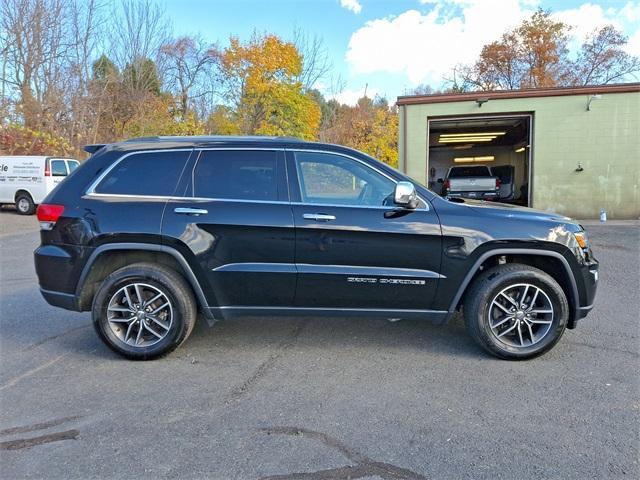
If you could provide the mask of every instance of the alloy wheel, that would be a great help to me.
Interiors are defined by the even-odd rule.
[[[498,293],[491,302],[488,312],[488,320],[491,332],[498,341],[511,347],[520,348],[530,347],[538,343],[546,337],[550,331],[554,320],[554,312],[553,305],[549,297],[540,287],[527,283],[520,283],[509,286]]]
[[[170,330],[173,322],[173,308],[168,296],[156,287],[143,283],[130,283],[117,290],[108,303],[107,312],[107,318],[110,329],[118,339],[129,346],[138,347],[148,347],[157,343],[164,339]]]

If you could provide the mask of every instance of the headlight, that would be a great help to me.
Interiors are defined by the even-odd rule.
[[[580,231],[582,232],[574,232],[574,236],[579,246],[583,249],[588,248],[589,243],[587,235],[585,231]]]

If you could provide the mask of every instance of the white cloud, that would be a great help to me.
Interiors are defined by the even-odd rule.
[[[427,83],[438,88],[456,65],[472,63],[478,56],[483,45],[498,39],[502,33],[518,24],[533,13],[539,0],[420,0],[426,7],[426,11],[409,10],[399,15],[372,20],[353,33],[349,42],[346,58],[352,72],[356,74],[387,73],[404,74],[412,85]],[[630,1],[618,8],[603,8],[597,4],[586,3],[576,8],[563,10],[554,13],[554,17],[573,26],[570,47],[573,51],[581,45],[585,37],[595,29],[609,23],[631,34],[631,38],[627,49],[631,53],[640,49],[640,40],[637,21],[640,17],[640,1]]]
[[[363,87],[362,89],[356,90],[346,89],[341,92],[337,94],[329,95],[328,98],[337,100],[339,103],[348,105],[352,106],[356,105],[357,101],[365,95],[365,90]],[[371,88],[367,88],[366,93],[367,97],[372,98],[379,94],[379,90]]]
[[[572,40],[570,48],[575,49],[579,48],[589,35],[598,28],[608,24],[612,24],[617,28],[622,28],[621,24],[614,18],[609,17],[600,5],[588,3],[580,5],[578,8],[564,10],[553,14],[553,18],[567,24],[572,27],[571,34]]]
[[[360,4],[358,0],[340,0],[340,5],[344,8],[351,11],[356,14],[360,13],[362,9],[362,5]]]
[[[630,37],[627,45],[625,50],[628,54],[636,56],[640,56],[640,29],[636,33]]]
[[[477,57],[483,45],[496,39],[501,33],[517,24],[529,11],[521,7],[519,0],[453,0],[460,11],[454,12],[440,0],[426,0],[436,3],[426,14],[413,9],[396,16],[369,21],[351,36],[346,57],[348,64],[356,74],[367,74],[375,72],[405,73],[411,83],[415,85],[425,81],[436,86],[440,85],[444,77],[450,74],[453,67],[460,63],[469,63]]]

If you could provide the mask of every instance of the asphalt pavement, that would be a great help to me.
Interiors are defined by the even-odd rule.
[[[543,479],[640,478],[639,456],[640,434],[639,318],[640,314],[640,226],[637,222],[587,226],[601,264],[600,283],[595,309],[546,356],[526,362],[506,362],[489,357],[468,338],[459,317],[443,328],[419,321],[391,322],[377,319],[250,318],[219,322],[211,328],[201,320],[188,341],[172,355],[153,362],[131,362],[116,356],[99,341],[91,326],[90,313],[73,313],[48,306],[39,294],[31,255],[39,240],[37,219],[0,211],[0,478],[70,479],[112,478],[303,479]]]

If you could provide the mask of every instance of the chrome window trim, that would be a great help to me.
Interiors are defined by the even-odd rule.
[[[107,175],[121,162],[125,159],[133,155],[141,154],[154,153],[177,152],[192,152],[195,148],[186,148],[182,149],[162,149],[138,150],[124,154],[104,170],[85,192],[86,195],[100,195],[134,197],[149,197],[158,198],[164,196],[154,196],[130,194],[103,194],[94,191],[96,188]]]
[[[337,152],[326,150],[291,148],[287,148],[286,150],[294,153],[297,152],[304,152],[325,154],[341,156],[342,157],[353,160],[385,177],[397,185],[398,181],[386,173],[362,160],[350,155],[341,152]],[[394,209],[398,207],[390,206],[373,206],[359,205],[337,204],[329,204],[309,203],[300,201],[302,202],[292,202],[292,204],[297,204],[313,206],[322,206],[360,208]],[[298,187],[300,190],[300,197],[303,199],[302,187],[300,179],[300,173],[298,169],[298,162],[294,157],[294,163],[298,179]],[[429,211],[429,203],[417,194],[419,200],[424,203],[425,207],[423,208],[417,208],[414,210],[422,210]]]
[[[361,208],[383,210],[391,210],[398,207],[392,206],[376,206],[317,203],[296,202],[277,200],[272,201],[262,200],[219,198],[188,196],[170,196],[127,194],[112,194],[95,192],[95,189],[111,170],[127,157],[138,154],[174,152],[197,152],[198,157],[195,161],[191,174],[192,191],[193,193],[193,175],[202,151],[213,151],[220,150],[249,151],[306,152],[336,155],[351,159],[380,174],[397,184],[397,180],[380,170],[353,156],[340,152],[325,150],[277,147],[191,147],[193,148],[170,149],[160,149],[140,150],[124,154],[103,171],[84,193],[88,196],[94,197],[135,198],[173,201],[182,200],[228,202],[272,204],[286,204],[300,206],[327,207],[334,208]],[[419,199],[426,207],[414,209],[418,211],[430,211],[429,203],[418,194]],[[300,189],[300,181],[297,185]]]
[[[133,198],[153,200],[161,200],[168,201],[175,197],[169,196],[142,195],[134,194],[113,194],[97,193],[94,192],[90,193],[86,193],[85,196],[103,198]]]

